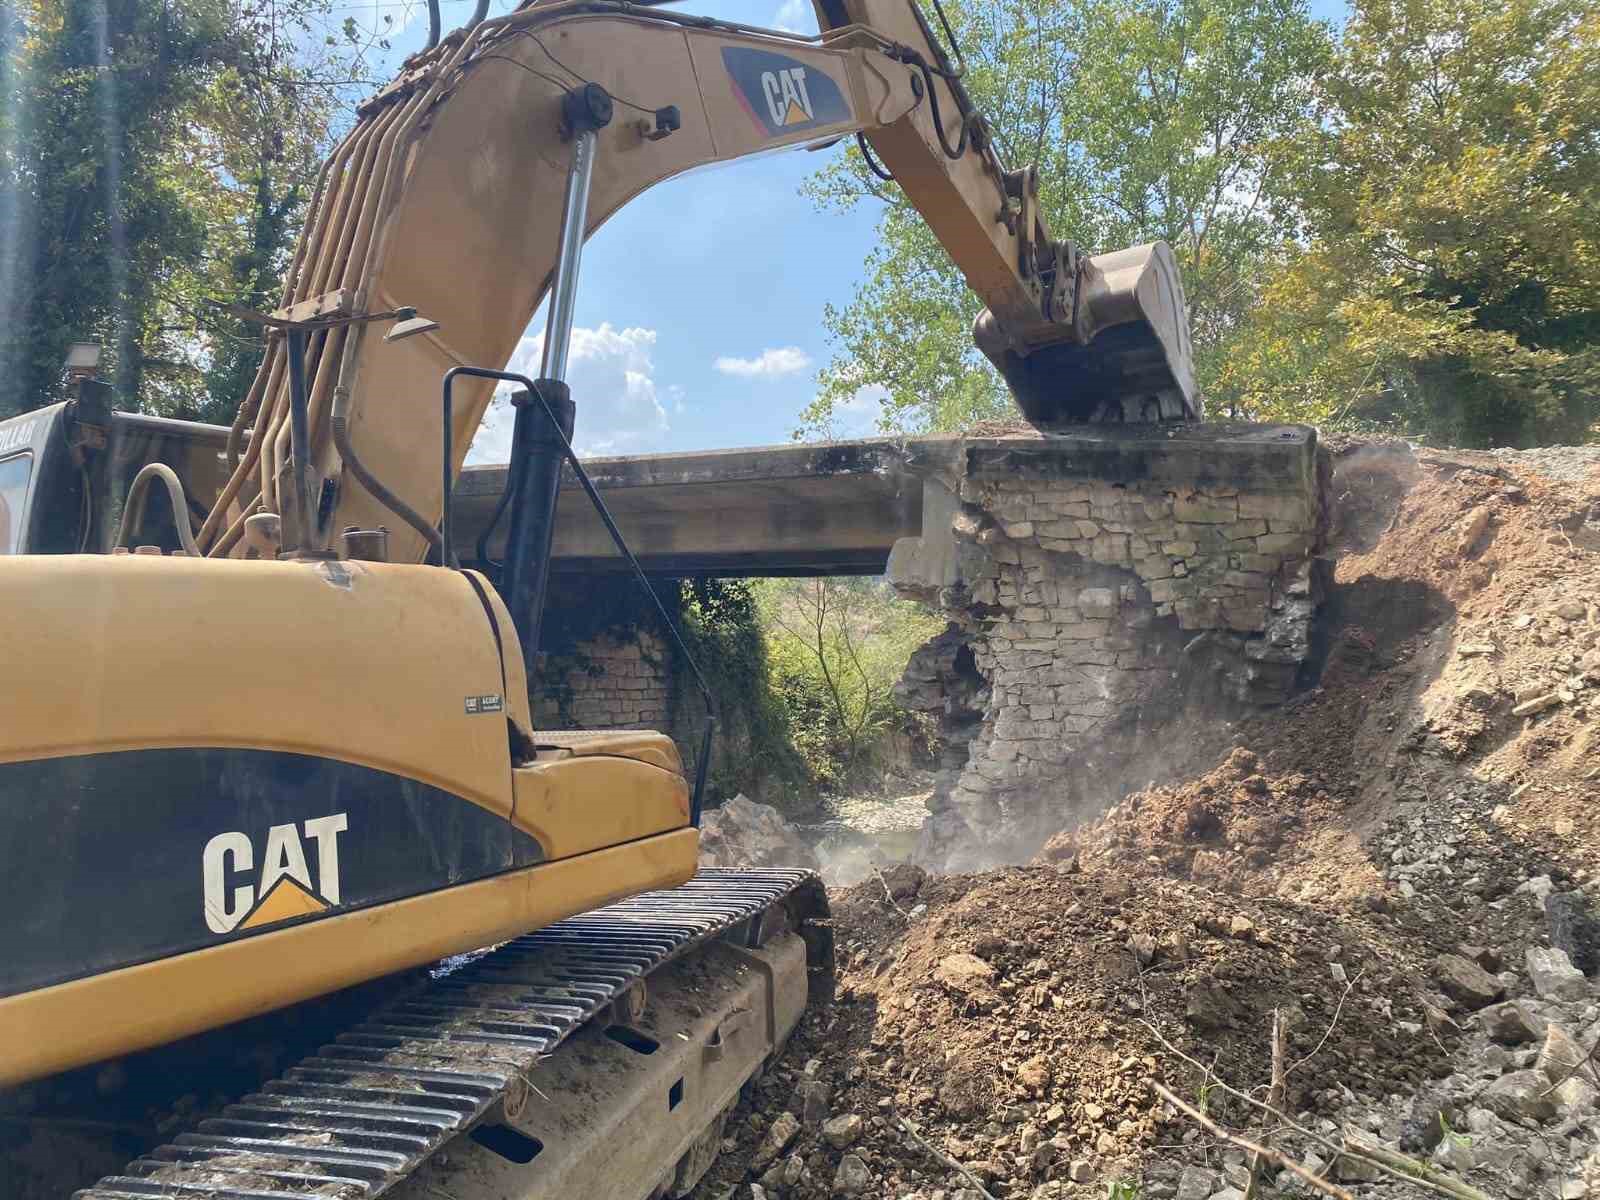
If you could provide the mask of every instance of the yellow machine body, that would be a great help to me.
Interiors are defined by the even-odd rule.
[[[0,841],[11,848],[0,892],[8,916],[0,940],[6,970],[0,1002],[0,1086],[115,1056],[487,944],[641,891],[690,879],[698,847],[677,749],[665,735],[629,731],[556,735],[541,745],[531,731],[521,652],[509,616],[492,587],[472,573],[387,563],[247,561],[137,555],[0,558],[0,660],[26,687],[10,688],[0,734]]]

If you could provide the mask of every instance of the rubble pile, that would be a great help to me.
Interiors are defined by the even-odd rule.
[[[1302,1179],[1250,1158],[1155,1094],[1154,1083],[1224,1127],[1270,1142],[1301,1167],[1360,1198],[1439,1195],[1415,1180],[1513,1200],[1600,1200],[1600,987],[1600,746],[1600,451],[1446,454],[1355,444],[1338,447],[1331,542],[1339,557],[1311,673],[1284,708],[1220,722],[1195,744],[1221,748],[1189,778],[1134,790],[1097,819],[1059,832],[1029,864],[970,876],[928,876],[902,865],[835,896],[841,986],[835,1006],[810,1016],[730,1120],[722,1158],[695,1195],[712,1200],[799,1200],[846,1195],[911,1200],[1051,1200],[1080,1196],[1196,1200],[1315,1194]],[[1269,1118],[1239,1097],[1270,1094],[1274,1020],[1284,1031],[1281,1115]]]

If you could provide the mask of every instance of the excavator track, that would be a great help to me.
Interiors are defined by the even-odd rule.
[[[825,891],[815,873],[798,870],[706,871],[679,888],[646,893],[518,937],[476,957],[443,966],[424,988],[391,1002],[286,1073],[93,1186],[74,1193],[78,1200],[142,1200],[156,1196],[232,1200],[366,1200],[386,1194],[460,1134],[487,1120],[514,1115],[527,1102],[527,1072],[639,981],[683,954],[717,939],[758,947],[774,924],[804,937],[812,1000],[832,994],[832,940]]]

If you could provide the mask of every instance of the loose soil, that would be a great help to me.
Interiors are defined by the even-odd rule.
[[[976,1179],[995,1196],[1101,1194],[1119,1177],[1171,1195],[1163,1169],[1211,1152],[1211,1140],[1153,1095],[1153,1081],[1239,1125],[1246,1116],[1178,1052],[1245,1090],[1267,1084],[1273,1010],[1287,1025],[1287,1108],[1315,1121],[1414,1096],[1457,1069],[1471,1008],[1443,990],[1436,959],[1447,952],[1516,968],[1526,947],[1544,943],[1542,911],[1513,889],[1539,875],[1570,889],[1593,881],[1600,862],[1600,454],[1590,448],[1496,454],[1420,451],[1395,442],[1336,445],[1334,565],[1316,682],[1285,706],[1210,732],[1220,751],[1187,781],[1130,794],[1091,824],[1059,833],[1031,863],[982,875],[925,878],[901,867],[834,894],[842,972],[837,1004],[805,1020],[786,1056],[762,1077],[730,1124],[725,1154],[696,1196],[750,1195],[747,1183],[784,1198],[832,1195],[842,1153],[857,1155],[874,1182],[862,1195],[958,1194]],[[813,1080],[828,1087],[827,1113],[860,1115],[864,1129],[847,1148],[805,1127],[772,1169],[751,1170],[751,1158],[780,1112],[800,1114]],[[907,1134],[902,1122],[971,1174],[965,1177]]]

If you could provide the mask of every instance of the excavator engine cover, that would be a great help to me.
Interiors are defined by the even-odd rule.
[[[1043,429],[1087,422],[1154,422],[1202,419],[1201,400],[1195,386],[1185,301],[1177,264],[1167,243],[1160,242],[1078,260],[1075,276],[1061,289],[1070,320],[1063,324],[1064,339],[1032,347],[1015,347],[988,309],[981,313],[974,326],[975,342],[1002,375],[1027,420]]]

